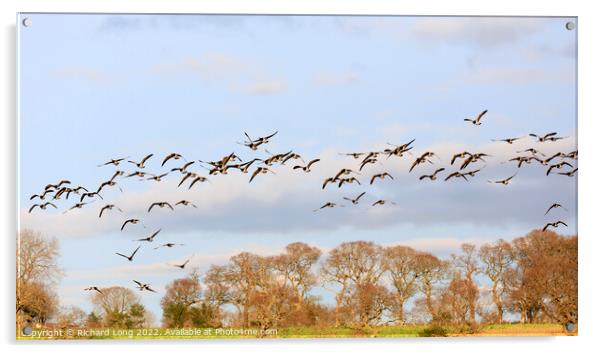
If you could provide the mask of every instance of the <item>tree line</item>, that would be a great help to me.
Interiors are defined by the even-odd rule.
[[[458,252],[445,259],[403,245],[383,246],[367,241],[345,242],[324,253],[316,247],[300,242],[288,244],[280,255],[266,256],[243,252],[231,257],[225,265],[211,265],[203,275],[195,268],[187,277],[176,279],[168,284],[161,302],[162,312],[161,322],[164,327],[256,327],[264,329],[288,327],[361,327],[425,323],[473,328],[481,324],[514,321],[533,323],[577,323],[577,236],[562,236],[552,231],[533,230],[526,235],[509,241],[500,240],[478,246],[468,243],[462,244]],[[50,288],[60,272],[54,260],[58,254],[56,240],[42,241],[39,235],[29,231],[19,237],[17,289],[17,319],[45,323],[50,317],[64,325],[95,327],[143,327],[153,322],[152,314],[144,308],[138,295],[129,288],[119,287],[104,288],[90,297],[95,310],[88,314],[77,308],[58,309],[56,297]],[[331,301],[326,301],[321,293],[331,292]]]

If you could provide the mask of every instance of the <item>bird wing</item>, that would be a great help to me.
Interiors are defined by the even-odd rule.
[[[155,236],[160,232],[161,232],[162,229],[160,229],[158,230],[149,237],[150,239],[154,239]]]
[[[365,195],[366,192],[363,192],[357,196],[355,200],[357,201],[364,195]]]
[[[303,166],[299,165],[297,165],[293,167],[294,170],[297,169],[303,168]]]
[[[476,122],[480,122],[480,121],[482,118],[487,112],[487,110],[482,111],[478,116],[477,115]]]
[[[118,252],[114,253],[116,254],[123,257],[127,259],[129,259],[129,257],[120,253],[116,253]]]
[[[332,182],[333,180],[333,178],[327,178],[324,182],[322,186],[322,189],[324,189],[328,183]]]
[[[31,213],[33,209],[37,206],[40,206],[38,204],[34,204],[34,206],[33,204],[29,210],[29,213]]]
[[[170,204],[167,202],[165,202],[166,206],[168,206],[171,210],[175,210],[174,209],[171,204]]]
[[[132,221],[130,220],[126,220],[121,227],[121,231],[124,229],[125,225],[126,225],[130,222]]]
[[[140,246],[138,246],[131,255],[130,258],[133,258],[136,253],[137,253],[140,248]]]
[[[152,203],[148,209],[149,210],[146,212],[150,212],[155,205],[158,205],[158,203]]]
[[[150,154],[143,158],[141,162],[140,161],[140,165],[142,165],[150,158],[155,154],[150,153],[152,154]]]
[[[474,120],[467,118],[465,118],[464,121],[468,121],[471,122]]]
[[[556,222],[559,224],[565,225],[564,226],[568,227],[568,226],[565,222],[561,221]]]
[[[135,280],[132,281],[135,282],[138,286],[142,286],[144,285],[140,282]]]
[[[174,157],[174,154],[168,154],[170,155],[166,156],[161,165],[161,166],[165,166],[163,165],[170,159]]]
[[[274,136],[279,132],[277,131],[272,134],[268,136],[264,137],[264,139],[268,139]]]
[[[379,175],[380,174],[377,174],[372,176],[370,181],[370,185],[372,185],[374,181]]]
[[[249,183],[252,182],[252,181],[261,171],[262,170],[258,167],[252,175],[252,176],[249,181]]]
[[[315,159],[311,161],[307,164],[307,168],[310,168],[312,164],[314,164],[319,161],[321,160],[319,159]]]

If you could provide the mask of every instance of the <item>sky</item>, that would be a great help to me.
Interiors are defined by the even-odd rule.
[[[245,250],[265,255],[280,253],[288,243],[302,241],[326,251],[345,241],[368,240],[385,246],[403,244],[444,256],[457,251],[462,242],[481,244],[501,238],[509,240],[561,218],[569,227],[556,229],[562,234],[577,234],[577,177],[546,176],[544,166],[524,165],[507,187],[486,182],[506,178],[518,171],[515,164],[506,161],[531,146],[548,155],[577,149],[576,86],[576,30],[566,30],[567,18],[180,15],[143,15],[21,14],[32,21],[28,27],[18,26],[19,128],[19,225],[59,239],[64,276],[58,288],[62,304],[91,309],[87,286],[131,285],[134,278],[151,284],[159,293],[141,293],[142,302],[160,320],[159,302],[167,283],[188,273],[170,265],[188,260],[202,271],[212,264],[225,264],[229,257]],[[272,153],[297,152],[307,161],[319,157],[310,174],[290,168],[297,163],[273,167],[275,174],[260,175],[250,184],[248,174],[234,173],[209,177],[209,181],[190,190],[176,187],[180,177],[173,172],[160,182],[116,179],[123,192],[115,188],[101,192],[104,199],[63,215],[74,199],[57,201],[58,210],[27,212],[32,203],[28,197],[62,178],[95,190],[117,170],[134,171],[133,164],[97,167],[108,160],[123,157],[136,161],[153,152],[145,171],[158,174],[183,164],[181,160],[160,165],[164,156],[175,151],[194,163],[190,169],[207,175],[198,160],[215,160],[234,152],[245,160],[269,156],[264,147]],[[340,153],[379,150],[414,139],[412,155],[384,159],[360,172],[361,185],[321,188],[322,181],[342,168],[358,169],[358,161]],[[484,169],[468,183],[461,180],[418,181],[418,177],[444,166],[443,177],[458,167],[450,165],[451,155],[465,150],[490,154]],[[155,242],[143,245],[132,264],[113,253],[131,253],[139,243],[132,242],[161,228]],[[256,152],[236,143],[243,142],[245,130],[254,138],[279,132]],[[147,209],[153,201],[176,202],[181,199],[191,200],[199,208]],[[368,192],[360,204],[312,212],[329,200],[340,204],[363,191]],[[426,151],[434,151],[433,165],[425,164],[408,173],[413,158]],[[553,131],[566,138],[555,142],[537,143],[528,133],[544,134]],[[395,178],[368,185],[370,175],[387,171]],[[462,121],[488,109],[481,127]],[[100,207],[115,202],[125,213],[111,211],[98,218]],[[118,229],[126,218],[141,218],[144,224]],[[186,246],[152,250],[164,242],[182,243]],[[395,201],[397,205],[369,206],[379,198]],[[543,216],[547,208],[556,201],[566,206]],[[490,140],[521,136],[513,145]],[[316,290],[328,302],[328,291]]]

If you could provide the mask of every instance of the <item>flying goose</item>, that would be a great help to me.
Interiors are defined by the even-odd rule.
[[[481,120],[488,110],[485,110],[480,113],[479,113],[475,119],[465,118],[464,121],[466,121],[470,122],[474,125],[482,125]]]
[[[460,168],[462,170],[466,168],[469,164],[477,162],[478,160],[485,161],[482,157],[488,157],[490,156],[484,153],[476,153],[467,157],[464,161]]]
[[[428,158],[435,156],[435,153],[430,151],[424,153],[419,157],[415,160],[411,167],[409,171],[410,172],[417,166],[420,164],[427,162],[432,163]]]
[[[125,221],[122,225],[120,230],[123,231],[124,227],[128,224],[130,223],[133,224],[137,224],[141,221],[138,219],[129,219]]]
[[[544,232],[546,231],[548,227],[552,227],[556,228],[561,224],[565,226],[565,227],[569,227],[568,226],[565,222],[561,221],[555,221],[557,222],[552,222],[548,223],[543,227],[542,232]]]
[[[56,189],[60,188],[63,184],[70,184],[72,183],[68,180],[61,180],[56,184],[47,184],[44,189],[45,190],[51,189]]]
[[[473,156],[472,155],[470,152],[465,151],[457,154],[455,154],[453,155],[451,161],[451,165],[453,165],[456,159],[460,158],[463,159],[469,156]]]
[[[342,180],[336,177],[330,177],[326,179],[325,179],[324,183],[323,181],[322,189],[325,189],[326,186],[331,183],[335,184],[339,181]]]
[[[510,162],[514,161],[518,162],[518,168],[520,168],[521,167],[523,163],[530,164],[532,160],[536,160],[540,162],[540,163],[543,161],[538,158],[534,156],[517,156],[519,157],[515,157],[508,160]]]
[[[83,202],[84,198],[88,197],[89,198],[94,198],[92,197],[97,196],[101,199],[103,199],[103,197],[98,193],[100,192],[85,192],[87,193],[83,193],[80,198],[80,202]]]
[[[159,232],[161,232],[162,229],[160,229],[156,231],[151,235],[147,237],[134,240],[135,241],[140,241],[153,242],[154,239]]]
[[[195,208],[197,208],[197,206],[191,202],[186,200],[180,200],[182,201],[178,201],[175,205],[175,206],[180,205],[180,204],[185,206],[189,206],[189,205]]]
[[[294,166],[293,169],[301,169],[305,172],[308,173],[312,170],[310,170],[312,164],[316,163],[317,162],[321,160],[319,159],[315,159],[311,161],[305,166],[299,165]]]
[[[109,180],[113,182],[116,177],[124,175],[125,172],[120,170],[117,170]]]
[[[461,177],[468,181],[468,180],[464,174],[458,171],[451,173],[443,180],[446,181],[447,181],[453,177],[459,178]]]
[[[354,178],[356,177],[352,177],[350,178],[346,178],[340,179],[338,186],[340,188],[343,184],[347,183],[351,184],[355,182],[359,185],[361,185],[361,184],[358,179]]]
[[[166,247],[170,248],[176,246],[182,246],[185,244],[170,243],[166,243],[164,244],[163,244],[159,246],[154,248],[154,250],[156,250],[162,247]]]
[[[387,202],[393,205],[396,205],[396,203],[392,201],[389,201],[381,199],[376,201],[372,204],[372,206],[383,205],[387,203]]]
[[[131,160],[127,162],[134,164],[138,167],[136,168],[143,169],[145,168],[145,164],[147,160],[153,156],[154,154],[151,153],[146,156],[139,162],[131,161]]]
[[[159,182],[161,181],[163,177],[167,176],[169,173],[169,172],[158,175],[150,174],[148,174],[152,176],[146,179],[147,180],[153,180]]]
[[[562,161],[562,162],[552,165],[549,167],[546,173],[546,175],[549,175],[552,170],[555,169],[560,169],[564,166],[567,165],[572,168],[573,166],[573,165],[565,161]]]
[[[497,139],[491,139],[491,141],[496,142],[505,142],[509,144],[513,144],[513,142],[514,142],[522,138],[523,137],[517,137],[513,138]]]
[[[189,178],[193,177],[197,177],[198,175],[197,173],[191,172],[185,172],[184,175],[178,185],[179,188],[184,182],[185,181]]]
[[[63,214],[67,213],[67,212],[72,210],[75,209],[80,209],[87,204],[90,204],[88,203],[80,202],[81,203],[76,203],[75,205],[63,212]],[[90,202],[91,203],[95,201],[93,200],[94,201]]]
[[[166,202],[155,202],[151,204],[147,212],[149,212],[151,211],[153,207],[157,206],[161,208],[168,207],[173,211],[174,210],[170,203]]]
[[[356,197],[352,199],[353,198],[344,197],[342,198],[349,201],[353,203],[351,204],[357,205],[359,203],[359,199],[364,195],[366,194],[366,192],[362,192]]]
[[[97,166],[100,167],[105,166],[111,164],[118,166],[120,163],[130,157],[128,155],[128,157],[113,159],[112,159],[105,163]]]
[[[337,204],[332,202],[328,202],[324,204],[324,205],[317,209],[313,210],[313,212],[315,212],[321,210],[325,208],[332,208],[337,207]],[[338,206],[341,207],[345,207],[342,205]]]
[[[532,133],[529,134],[529,136],[534,137],[540,142],[544,142],[548,140],[552,137],[558,134],[555,132],[551,132],[544,135],[545,136],[540,136],[536,134]]]
[[[171,159],[178,160],[181,158],[183,158],[182,155],[181,155],[177,153],[171,153],[165,157],[161,165],[163,167],[165,163]]]
[[[253,158],[255,159],[240,164],[232,165],[232,167],[239,169],[242,173],[246,174],[248,173],[248,169],[252,166],[254,162],[258,161],[262,161],[262,160],[258,158]]]
[[[252,175],[249,181],[250,184],[258,174],[266,174],[269,172],[273,174],[275,174],[273,171],[266,167],[257,167],[257,168]]]
[[[554,136],[547,138],[547,141],[555,142],[556,141],[567,138],[568,137],[563,137]]]
[[[567,172],[558,172],[557,174],[566,176],[571,177],[575,176],[574,175],[578,170],[578,168],[576,168],[572,170]]]
[[[31,206],[28,213],[31,213],[35,207],[39,207],[40,209],[45,210],[47,209],[47,206],[51,206],[57,209],[56,205],[50,202],[45,202],[47,203],[39,204],[35,204]]]
[[[515,153],[522,153],[529,152],[533,155],[535,155],[539,154],[543,157],[547,156],[546,155],[539,151],[533,148],[530,148],[522,151],[518,151]]]
[[[210,181],[205,177],[197,175],[192,181],[190,185],[189,186],[189,190],[196,184],[194,183],[201,182],[206,182]]]
[[[387,172],[382,172],[384,173],[375,174],[371,177],[370,184],[371,185],[374,183],[375,179],[383,179],[383,180],[387,177],[388,177],[392,180],[394,180],[394,178]]]
[[[28,199],[31,200],[32,200],[37,197],[41,199],[42,200],[44,200],[47,194],[53,192],[53,190],[49,189],[48,189],[43,192],[44,193],[38,194],[34,194]]]
[[[93,290],[101,294],[105,294],[96,286],[90,286],[92,287],[84,288],[85,291],[91,291]]]
[[[517,173],[515,173],[515,174],[505,179],[500,180],[496,181],[487,181],[490,183],[494,183],[501,184],[505,186],[509,185],[510,181],[515,177]]]
[[[558,203],[555,203],[553,204],[549,207],[544,215],[547,215],[550,211],[551,210],[557,208],[561,208],[565,210],[565,211],[569,211],[567,209],[562,206],[562,205]]]
[[[353,171],[354,170],[348,169],[342,169],[335,175],[334,179],[338,179],[343,175],[348,175],[352,173],[359,175],[358,173]]]
[[[182,269],[184,269],[187,264],[189,263],[190,259],[187,259],[184,263],[180,264],[173,264],[174,267],[178,267]]]
[[[108,204],[103,207],[102,208],[99,214],[99,218],[101,218],[104,211],[107,210],[113,210],[111,209],[115,208],[121,212],[123,212],[120,208],[113,204]]]
[[[186,169],[191,165],[195,163],[195,161],[191,161],[186,163],[181,167],[171,169],[172,172],[177,171],[181,172],[182,173],[186,173],[187,171]]]
[[[477,174],[476,173],[480,172],[483,168],[479,168],[479,169],[474,170],[462,173],[462,176],[466,176],[467,175],[473,177]]]
[[[112,180],[110,180],[102,183],[99,187],[96,193],[97,194],[100,196],[100,191],[105,187],[112,186],[116,186],[117,184],[118,183]],[[120,188],[122,187],[117,186],[120,191],[122,192],[124,191]]]
[[[354,159],[358,159],[363,155],[366,153],[353,152],[351,153],[338,153],[341,155],[350,156],[354,158]]]
[[[126,176],[126,178],[128,178],[132,177],[137,176],[141,178],[144,178],[147,174],[146,172],[140,171],[136,171]]]
[[[289,160],[293,159],[297,160],[297,159],[301,160],[302,163],[306,163],[305,162],[302,157],[298,154],[290,152],[281,162],[282,166],[283,165]]]
[[[276,135],[279,132],[277,131],[276,131],[270,135],[263,137],[261,137],[253,141],[253,142],[263,144],[267,144],[269,141],[269,139]]]
[[[377,158],[367,158],[369,159],[365,159],[361,162],[359,170],[361,171],[363,168],[365,166],[369,164],[374,164],[378,162]]]
[[[150,291],[156,293],[156,291],[151,288],[149,284],[145,284],[135,280],[132,281],[137,284],[136,288],[137,288],[141,291],[145,291],[143,290]]]
[[[63,187],[57,191],[53,197],[54,200],[58,200],[64,194],[66,195],[66,199],[68,199],[72,191],[73,193],[73,189],[67,187]]]
[[[133,259],[136,253],[137,253],[141,246],[138,246],[133,252],[130,256],[127,256],[120,253],[114,253],[125,258],[129,261],[133,261]]]
[[[437,177],[436,175],[440,172],[441,172],[445,170],[445,168],[439,168],[432,174],[428,175],[424,175],[420,176],[419,180],[424,180],[422,179],[428,178],[433,181],[437,179]]]

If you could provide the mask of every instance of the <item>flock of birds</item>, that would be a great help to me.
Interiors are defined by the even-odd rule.
[[[320,159],[315,157],[306,163],[302,156],[291,150],[285,153],[272,154],[265,148],[268,158],[254,158],[245,162],[233,152],[215,161],[187,161],[180,153],[170,153],[161,159],[161,168],[165,168],[168,163],[173,165],[170,169],[154,174],[147,171],[147,164],[154,154],[148,154],[138,161],[124,157],[109,160],[97,167],[118,167],[109,180],[103,182],[95,189],[90,190],[83,186],[73,186],[70,180],[61,180],[56,183],[46,185],[41,193],[31,195],[30,200],[38,199],[42,202],[33,204],[29,209],[29,214],[35,210],[47,210],[49,206],[58,209],[53,201],[62,199],[68,200],[71,195],[76,195],[76,202],[62,213],[83,208],[98,200],[104,200],[102,193],[110,188],[116,188],[123,192],[119,182],[124,179],[137,178],[141,181],[161,182],[172,173],[179,175],[180,180],[177,186],[179,189],[185,182],[189,190],[198,185],[211,182],[209,178],[235,171],[250,175],[248,182],[251,183],[262,175],[275,174],[274,167],[292,165],[292,169],[300,173],[309,173],[319,165]],[[387,144],[389,148],[374,151],[339,153],[351,158],[355,164],[341,170],[323,180],[321,187],[325,189],[331,185],[341,188],[345,185],[372,185],[394,180],[392,173],[387,171],[369,174],[364,183],[360,180],[370,165],[381,164],[383,159],[408,157],[412,163],[409,169],[409,174],[428,165],[435,165],[435,158],[440,159],[433,151],[425,151],[417,155],[412,154],[414,139],[400,145]],[[452,179],[461,179],[467,182],[486,167],[488,158],[493,156],[480,152],[461,151],[452,156],[449,166],[435,166],[435,170],[430,173],[419,175],[418,180],[422,182],[439,180],[440,175],[445,183]],[[546,175],[555,174],[573,178],[577,172],[576,162],[578,158],[577,150],[569,152],[557,152],[549,157],[532,147],[521,151],[515,151],[519,155],[502,163],[515,162],[518,170],[525,164],[538,163],[546,168]],[[312,211],[316,212],[330,208],[350,206],[356,206],[362,203],[366,197],[368,191],[363,191],[355,196],[345,196],[340,204],[330,200]],[[536,134],[493,140],[511,145],[521,138],[534,138],[535,143],[551,143],[566,138],[560,136],[554,131],[541,136]],[[159,209],[167,209],[172,212],[181,207],[198,207],[190,201],[183,199],[173,203],[162,201],[153,202],[148,206],[147,213],[155,212]],[[269,135],[253,139],[245,132],[245,140],[237,143],[253,151],[258,151],[260,147],[267,145],[278,131]],[[108,212],[124,212],[119,206],[107,202],[100,209],[98,216],[99,220]],[[127,218],[121,224],[120,231],[139,224],[146,228],[140,218]],[[473,119],[463,119],[476,126],[481,126],[488,110],[484,110]],[[508,186],[518,173],[496,180],[488,180],[489,183]],[[389,204],[396,205],[394,201],[383,199],[376,199],[368,202],[373,208]],[[542,231],[568,225],[562,220],[555,220],[544,225]],[[140,245],[128,255],[118,252],[116,254],[131,263],[142,246]],[[133,241],[149,243],[153,242],[162,229],[158,229],[148,236]],[[155,292],[150,285],[134,280],[137,290]],[[568,210],[559,203],[553,203],[545,212],[544,217],[556,209]],[[195,163],[202,168],[207,170],[207,177],[189,169]],[[153,249],[168,248],[185,245],[180,243],[165,243]],[[169,264],[182,270],[189,263],[189,259],[181,264]],[[102,292],[102,289],[92,285],[84,290]],[[134,166],[133,170],[127,172],[119,168],[123,165]],[[458,168],[443,176],[444,172],[454,167]],[[184,163],[178,166],[172,164],[180,160]]]

